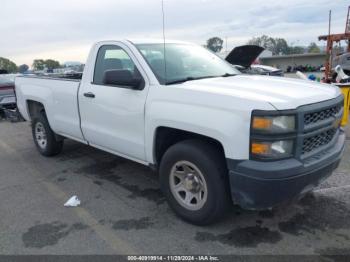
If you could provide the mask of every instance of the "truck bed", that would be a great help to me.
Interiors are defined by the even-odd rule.
[[[45,112],[50,123],[51,128],[58,134],[79,140],[83,140],[83,138],[80,127],[80,121],[78,99],[78,93],[80,85],[80,79],[77,79],[77,76],[72,77],[65,75],[52,75],[37,76],[39,75],[21,76],[17,77],[15,81],[17,100],[18,107],[25,119],[30,121],[30,103],[33,101],[40,103],[45,107]]]
[[[49,79],[66,80],[81,80],[82,78],[82,73],[73,73],[69,74],[42,74],[28,75],[24,75],[20,77],[31,78],[36,78]]]

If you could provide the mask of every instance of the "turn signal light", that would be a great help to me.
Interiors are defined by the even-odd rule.
[[[278,158],[289,157],[292,155],[294,146],[294,141],[292,140],[281,140],[277,141],[253,141],[251,144],[251,152],[254,156],[258,156],[271,159],[274,158]]]
[[[267,130],[271,128],[272,124],[272,119],[263,117],[255,117],[254,116],[252,125],[253,129],[258,129]]]
[[[261,143],[252,143],[251,148],[251,153],[259,155],[263,155],[267,154],[270,150],[270,145]]]

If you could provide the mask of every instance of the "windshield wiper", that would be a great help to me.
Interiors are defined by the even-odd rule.
[[[184,78],[171,81],[169,81],[164,84],[169,85],[175,84],[182,83],[189,81],[198,80],[208,78],[213,78],[218,76],[209,76],[197,77],[193,77],[191,76],[189,77]]]
[[[192,77],[192,76],[184,78],[171,81],[165,83],[166,85],[170,85],[174,84],[183,83],[189,81],[204,79],[208,78],[225,77],[234,76],[238,74],[234,74],[226,73],[222,75],[212,76],[208,76],[196,77]]]

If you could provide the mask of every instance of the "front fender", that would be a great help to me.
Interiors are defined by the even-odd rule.
[[[147,109],[145,138],[146,158],[149,163],[155,163],[154,154],[154,142],[156,131],[158,127],[168,127],[190,132],[206,136],[216,140],[222,144],[226,158],[237,159],[247,159],[249,156],[249,138],[250,118],[251,112],[245,111],[238,111],[234,113],[228,110],[197,105],[175,103],[168,101],[158,101],[152,103]]]

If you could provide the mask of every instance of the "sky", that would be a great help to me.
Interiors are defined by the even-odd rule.
[[[33,59],[56,59],[62,63],[66,61],[76,61],[85,62],[90,48],[94,42],[102,40],[114,40],[129,38],[162,38],[162,17],[161,0],[59,0],[55,1],[33,0],[0,0],[0,57],[5,57],[12,60],[18,65],[26,63],[31,66]],[[165,38],[181,40],[204,44],[209,37],[218,36],[227,41],[228,49],[245,43],[250,39],[264,34],[274,37],[285,38],[290,45],[307,45],[312,41],[324,47],[325,42],[318,42],[317,37],[328,33],[328,11],[332,9],[332,33],[344,33],[347,7],[350,3],[348,0],[252,0],[248,1],[226,0],[164,0],[165,20]]]

